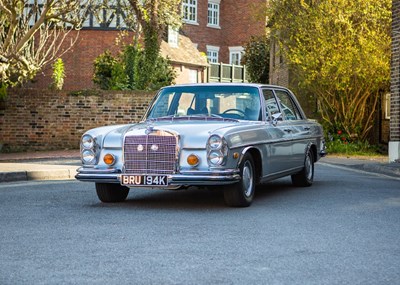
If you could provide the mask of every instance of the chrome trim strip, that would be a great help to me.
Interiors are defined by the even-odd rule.
[[[179,174],[168,175],[168,182],[169,186],[184,186],[193,185],[200,186],[223,185],[232,184],[238,182],[241,178],[238,171],[234,170],[226,170],[228,171],[210,172],[198,172],[186,171]],[[88,171],[81,171],[81,168],[78,168],[78,174],[74,177],[80,181],[99,182],[120,183],[121,171],[115,172],[107,172],[103,170],[97,171],[92,170]],[[158,187],[154,185],[150,187],[157,188],[169,188],[167,187]],[[147,187],[145,186],[139,186],[142,187]]]
[[[206,175],[198,176],[175,175],[173,175],[169,180],[169,184],[172,185],[188,185],[202,186],[210,185],[208,186],[217,185],[225,185],[232,184],[238,182],[241,178],[239,174],[230,174],[232,175],[218,176],[204,176]]]
[[[122,173],[121,170],[113,168],[108,169],[104,169],[94,168],[93,167],[89,168],[83,167],[79,167],[77,170],[78,173],[87,174],[94,174],[98,175],[99,174],[117,174]]]
[[[96,174],[90,173],[92,174],[84,173],[77,173],[75,177],[77,180],[91,182],[95,182],[114,183],[119,183],[119,178],[118,180],[119,174]]]

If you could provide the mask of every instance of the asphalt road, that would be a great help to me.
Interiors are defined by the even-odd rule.
[[[141,189],[130,193],[126,202],[119,204],[103,204],[98,201],[93,184],[74,181],[38,181],[0,184],[0,284],[261,284],[400,284],[400,180],[317,163],[314,186],[307,188],[293,188],[289,179],[283,179],[267,184],[257,192],[253,205],[248,208],[229,208],[224,206],[222,193],[194,189],[179,192]]]

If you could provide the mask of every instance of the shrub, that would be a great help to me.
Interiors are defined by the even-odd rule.
[[[247,73],[250,81],[258,83],[268,83],[269,79],[269,72],[270,50],[270,40],[268,36],[252,36],[249,42],[245,45],[244,50],[244,54],[242,62],[246,67]]]
[[[377,146],[370,145],[368,141],[364,140],[365,141],[358,140],[356,136],[350,135],[339,129],[328,134],[328,139],[326,140],[326,144],[328,153],[340,154],[351,155],[375,155],[379,153],[379,150]]]
[[[53,89],[57,90],[61,90],[63,87],[65,75],[65,69],[63,61],[61,58],[58,58],[54,63],[52,67],[53,67],[53,72],[52,76],[53,82],[51,86]]]
[[[163,86],[172,84],[176,76],[175,72],[170,64],[169,60],[159,56],[151,63],[146,60],[146,53],[142,48],[131,45],[127,45],[119,56],[113,57],[108,50],[95,59],[94,63],[95,67],[95,72],[93,80],[101,89],[110,90],[123,90],[127,89],[136,90],[156,90]],[[149,72],[150,68],[152,72]]]
[[[111,73],[111,77],[109,83],[109,89],[114,90],[126,90],[130,89],[129,87],[128,78],[127,74],[126,74],[124,65],[120,62],[116,62],[112,67]]]
[[[105,51],[105,52],[97,57],[94,62],[94,73],[93,82],[98,85],[101,89],[107,90],[111,89],[111,83],[112,73],[114,66],[117,62],[117,60],[111,55],[110,51]]]

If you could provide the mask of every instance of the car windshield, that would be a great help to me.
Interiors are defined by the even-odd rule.
[[[154,119],[168,117],[205,116],[241,120],[251,120],[256,121],[261,119],[260,96],[257,88],[249,86],[211,86],[178,86],[168,87],[161,90],[147,115],[147,119]]]

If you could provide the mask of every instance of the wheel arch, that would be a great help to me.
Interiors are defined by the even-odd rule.
[[[317,153],[317,146],[315,144],[311,143],[309,143],[308,148],[307,146],[306,151],[305,153],[306,155],[309,150],[312,154],[313,156],[313,162],[317,162],[318,158]]]
[[[246,148],[242,151],[242,155],[240,160],[239,162],[239,166],[242,161],[242,159],[246,153],[248,153],[252,156],[255,169],[256,180],[257,184],[258,184],[262,175],[262,163],[261,152],[255,147],[251,146]]]

